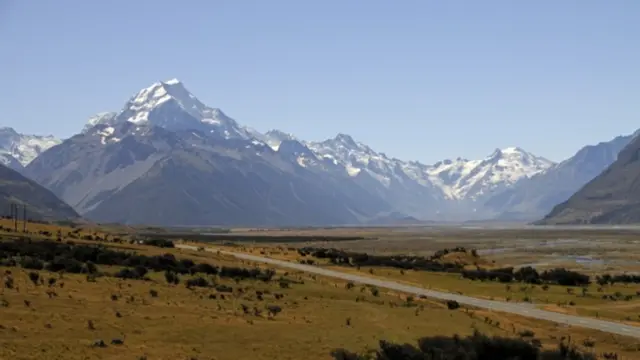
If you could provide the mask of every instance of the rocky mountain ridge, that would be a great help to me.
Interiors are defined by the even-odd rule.
[[[283,173],[281,178],[266,176],[273,181],[294,183],[302,178],[305,185],[320,186],[325,194],[341,194],[341,200],[335,200],[335,205],[347,212],[339,219],[318,213],[317,223],[358,223],[386,213],[398,213],[424,220],[468,220],[489,219],[516,212],[523,218],[537,216],[552,200],[539,202],[527,200],[527,195],[544,177],[548,193],[560,182],[565,192],[577,190],[591,173],[613,161],[610,155],[592,167],[588,161],[567,161],[557,164],[517,147],[498,149],[484,159],[470,160],[459,158],[428,165],[415,161],[402,161],[379,152],[343,133],[319,143],[297,139],[294,135],[277,130],[262,133],[238,123],[219,109],[208,107],[186,89],[180,81],[173,79],[165,82],[157,82],[133,95],[119,112],[100,113],[90,118],[82,132],[48,151],[27,166],[26,173],[49,188],[83,214],[91,214],[98,220],[114,220],[112,215],[120,205],[115,198],[128,202],[118,194],[127,193],[126,188],[147,180],[161,188],[159,179],[172,176],[167,169],[176,169],[202,177],[202,181],[212,182],[209,176],[225,170],[245,178],[255,173],[263,180],[260,171]],[[286,206],[302,201],[296,189],[290,187],[279,206]],[[193,198],[204,198],[209,195],[206,184],[190,183]],[[585,175],[575,178],[557,170],[573,167]],[[254,194],[258,180],[252,178],[245,189],[234,189]],[[280,212],[280,207],[268,206],[270,210],[261,215],[270,220],[271,212]],[[305,207],[318,207],[317,203],[304,199]],[[250,211],[251,202],[235,206]],[[266,188],[283,185],[267,182],[260,185]],[[563,200],[564,193],[548,197]],[[582,171],[581,167],[591,167],[593,171]],[[184,186],[175,179],[175,188]],[[149,220],[136,214],[141,222]],[[151,196],[154,189],[144,189]],[[213,203],[222,206],[218,197]],[[210,175],[200,173],[206,168]],[[610,149],[611,154],[615,153],[615,146]],[[153,197],[167,194],[158,192]],[[324,210],[334,211],[327,205]],[[192,211],[179,208],[175,211]],[[261,202],[253,199],[255,206]]]

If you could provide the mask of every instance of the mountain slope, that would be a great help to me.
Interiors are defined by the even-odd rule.
[[[369,196],[346,176],[339,176],[339,168],[327,166],[303,145],[294,140],[288,140],[275,151],[221,112],[203,105],[193,96],[178,90],[185,89],[180,83],[157,83],[134,96],[119,114],[95,117],[92,126],[41,155],[26,168],[27,174],[48,187],[89,218],[100,221],[172,225],[242,225],[247,226],[343,224],[354,223],[391,209],[384,201]],[[195,107],[197,111],[186,111]]]
[[[10,215],[10,203],[18,204],[21,207],[26,204],[27,208],[27,217],[34,219],[60,220],[61,219],[73,219],[78,218],[78,214],[68,205],[55,196],[53,193],[17,172],[3,165],[0,165],[0,207],[2,215]]]
[[[0,164],[8,167],[19,172],[23,171],[23,165],[14,157],[9,153],[7,152],[0,152]]]
[[[283,131],[271,130],[264,134],[239,124],[218,109],[207,106],[187,90],[181,82],[174,79],[164,82],[157,82],[133,95],[118,112],[104,112],[91,117],[81,133],[44,153],[25,168],[25,173],[48,187],[83,214],[99,219],[113,220],[124,204],[138,210],[127,217],[137,221],[157,221],[157,208],[145,211],[129,201],[133,199],[157,196],[170,197],[173,190],[164,189],[163,178],[171,179],[172,189],[182,188],[195,199],[208,199],[223,209],[230,203],[241,203],[244,214],[252,214],[252,207],[263,207],[268,212],[257,212],[268,223],[298,220],[308,224],[310,220],[301,210],[288,219],[274,214],[301,200],[308,207],[317,209],[315,215],[320,222],[354,223],[383,217],[389,213],[429,220],[453,220],[486,219],[494,214],[480,211],[485,200],[491,196],[511,187],[520,180],[538,174],[554,164],[550,161],[515,147],[498,150],[482,160],[445,160],[432,165],[392,158],[344,134],[319,142],[305,142]],[[277,197],[287,199],[272,205],[255,198],[251,206],[242,196],[255,196],[253,186],[269,179],[265,186],[283,192]],[[210,210],[205,204],[183,202],[177,198],[161,204],[175,207],[174,211],[187,211],[188,217],[205,221],[200,214]],[[227,188],[225,181],[236,181],[245,187],[231,187],[223,194],[215,195],[217,201],[211,198],[216,191],[212,186]],[[209,221],[236,221],[235,215],[228,218],[212,211]],[[170,169],[178,169],[185,173],[173,176]],[[280,188],[281,182],[293,184],[288,189]],[[128,186],[139,190],[129,194]],[[332,205],[326,204],[325,199],[332,199]],[[324,196],[311,196],[307,191]],[[194,179],[206,182],[199,185]]]
[[[602,224],[619,224],[640,223],[640,137],[635,136],[631,141],[619,154],[616,160],[603,172],[590,181],[566,201],[554,207],[552,211],[538,223],[545,224],[575,224],[579,223]]]
[[[40,154],[51,147],[60,143],[62,141],[51,136],[26,135],[18,133],[13,129],[8,127],[0,128],[0,160],[3,164],[11,167],[17,170],[28,164]],[[16,160],[21,165],[19,166],[15,163]]]
[[[518,182],[511,188],[490,198],[485,204],[486,207],[498,213],[504,218],[518,218],[531,220],[538,219],[548,213],[556,205],[566,200],[583,186],[602,172],[615,161],[619,153],[631,140],[635,135],[618,136],[610,141],[588,146],[581,149],[572,157],[530,178],[526,178]]]
[[[415,161],[407,162],[376,152],[366,145],[345,134],[339,134],[334,138],[319,142],[306,142],[308,147],[321,157],[343,166],[353,178],[372,193],[382,197],[400,211],[422,219],[449,219],[454,215],[461,219],[476,218],[486,216],[482,213],[475,213],[478,202],[513,185],[520,179],[535,175],[553,165],[551,161],[531,154],[519,148],[496,149],[493,154],[481,160],[471,160],[461,159],[441,161],[433,165],[425,165]]]

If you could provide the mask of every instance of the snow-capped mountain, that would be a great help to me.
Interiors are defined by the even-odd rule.
[[[271,130],[262,135],[255,136],[260,139],[269,145],[273,150],[277,151],[283,141],[299,141],[293,134],[283,132],[279,130]]]
[[[174,79],[155,83],[132,96],[120,111],[100,113],[90,118],[82,132],[43,154],[26,168],[28,175],[44,184],[82,213],[101,221],[122,221],[122,208],[128,208],[133,222],[176,223],[171,213],[186,221],[199,221],[203,223],[237,224],[250,219],[257,224],[282,223],[299,224],[329,224],[362,222],[387,214],[396,213],[421,219],[450,220],[485,218],[494,215],[483,212],[482,204],[491,196],[511,187],[518,181],[543,172],[554,163],[516,147],[499,150],[481,160],[446,160],[430,165],[390,157],[344,134],[319,142],[303,141],[288,133],[274,130],[263,133],[239,124],[219,109],[207,106],[187,90],[180,81]],[[171,206],[172,212],[161,211],[160,206]],[[228,211],[224,216],[219,213],[220,209]],[[215,213],[218,218],[206,220]]]
[[[489,156],[481,160],[468,160],[459,158],[454,161],[446,160],[435,164],[426,170],[431,180],[445,191],[448,198],[477,200],[505,189],[511,186],[523,178],[528,178],[544,171],[554,165],[552,161],[532,154],[517,147],[509,147],[504,149],[497,149]]]
[[[206,106],[185,88],[181,81],[175,79],[163,82],[157,82],[139,91],[128,101],[120,112],[106,112],[98,114],[91,118],[85,127],[85,131],[93,126],[100,124],[114,125],[129,122],[137,124],[147,124],[161,127],[172,131],[185,130],[194,130],[206,132],[227,139],[249,139],[254,138],[249,131],[241,127],[219,109]]]
[[[533,220],[538,219],[550,212],[554,206],[567,200],[583,186],[600,174],[616,160],[620,152],[638,135],[640,131],[636,131],[633,135],[619,136],[609,141],[583,147],[571,157],[534,176],[522,179],[507,190],[501,192],[487,200],[485,207],[499,214],[501,218]]]
[[[60,140],[52,136],[27,135],[16,132],[13,128],[8,127],[0,128],[0,162],[14,169],[19,169],[28,164],[40,154],[51,147],[60,143]]]
[[[178,81],[158,82],[139,92],[127,102],[122,110],[116,113],[104,113],[92,118],[83,131],[41,155],[24,170],[28,175],[47,187],[85,216],[98,221],[175,225],[292,225],[355,224],[393,209],[384,200],[374,197],[351,180],[342,168],[317,157],[311,150],[296,140],[283,138],[275,150],[264,142],[268,137],[241,126],[218,110],[206,106],[185,90]]]
[[[320,142],[308,142],[307,146],[323,157],[330,159],[343,165],[351,176],[355,176],[363,171],[368,173],[379,181],[383,186],[389,186],[394,178],[398,180],[406,177],[424,186],[437,188],[445,199],[454,200],[476,200],[511,186],[524,177],[530,177],[547,169],[553,165],[552,161],[534,155],[516,147],[495,150],[490,156],[480,160],[470,160],[458,158],[454,160],[445,160],[432,165],[425,165],[415,161],[406,162],[395,158],[389,158],[383,153],[377,153],[369,147],[344,134],[339,134],[335,138]]]

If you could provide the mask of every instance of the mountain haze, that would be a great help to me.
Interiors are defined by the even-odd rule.
[[[121,112],[113,115],[94,117],[91,124],[81,133],[52,148],[29,165],[26,171],[30,176],[45,185],[89,218],[100,221],[173,225],[288,225],[301,224],[308,225],[357,223],[380,212],[390,210],[390,206],[352,183],[347,176],[321,172],[313,168],[301,165],[300,159],[313,163],[323,162],[301,144],[290,143],[276,151],[217,109],[206,107],[177,81],[155,84],[142,90],[129,100]]]
[[[28,164],[23,172],[47,187],[86,217],[99,221],[177,225],[329,225],[369,223],[378,219],[413,219],[443,221],[483,220],[510,217],[532,220],[569,196],[613,161],[617,153],[631,138],[625,137],[583,149],[572,158],[558,164],[514,146],[496,150],[483,159],[471,160],[460,158],[443,160],[431,165],[389,157],[343,133],[323,141],[309,142],[277,129],[263,133],[240,124],[219,109],[207,106],[187,90],[183,83],[174,79],[156,83],[135,93],[119,111],[99,113],[91,117],[80,133],[49,149]]]
[[[521,219],[528,220],[539,219],[545,215],[556,205],[565,201],[583,186],[597,176],[615,161],[620,151],[633,139],[635,135],[619,136],[607,142],[586,146],[578,151],[574,156],[551,167],[545,171],[528,178],[523,179],[507,190],[492,197],[485,203],[486,207],[500,214],[499,218],[510,219]]]
[[[616,160],[603,172],[590,181],[566,201],[555,206],[551,212],[538,223],[545,224],[623,224],[640,223],[640,138],[635,136],[631,141],[619,154]]]

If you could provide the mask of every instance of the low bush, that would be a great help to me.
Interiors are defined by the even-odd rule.
[[[362,355],[343,349],[338,349],[331,352],[331,356],[336,360],[363,360],[367,359],[390,360],[483,360],[487,359],[498,360],[597,360],[593,354],[581,352],[577,348],[563,343],[559,344],[557,349],[549,350],[541,350],[539,346],[532,341],[521,339],[498,337],[488,337],[477,332],[470,336],[463,338],[457,335],[451,337],[441,336],[419,338],[417,346],[409,344],[396,344],[382,340],[373,357],[369,354]]]

